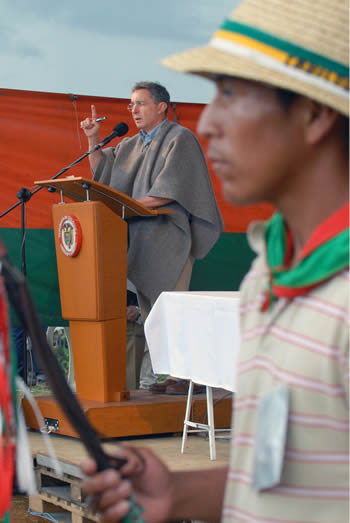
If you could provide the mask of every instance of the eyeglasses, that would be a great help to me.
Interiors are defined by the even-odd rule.
[[[146,105],[150,102],[140,101],[136,101],[134,102],[130,102],[127,107],[128,109],[128,111],[132,112],[134,106],[141,107]]]

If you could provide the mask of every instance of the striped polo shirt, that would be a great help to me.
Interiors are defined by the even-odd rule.
[[[288,300],[280,297],[265,313],[261,309],[269,276],[264,239],[264,224],[256,223],[251,226],[248,235],[251,246],[259,254],[241,285],[241,346],[236,395],[234,400],[232,444],[222,521],[227,522],[268,523],[348,523],[349,476],[348,373],[349,337],[348,292],[349,271],[342,271],[304,296]],[[289,386],[289,404],[286,443],[280,482],[272,488],[257,492],[252,485],[257,409],[260,399],[270,393],[281,383]]]

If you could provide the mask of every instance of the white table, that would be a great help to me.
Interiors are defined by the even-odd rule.
[[[211,457],[215,456],[215,443],[212,406],[212,387],[222,388],[234,392],[235,388],[235,378],[238,352],[239,348],[239,292],[217,292],[204,291],[200,292],[163,292],[154,305],[145,323],[145,333],[149,348],[154,372],[158,374],[164,374],[196,382],[207,386],[208,416],[208,425],[204,426],[209,433]],[[191,400],[191,386],[190,386],[184,426],[183,448],[186,438],[188,426],[195,426],[200,429],[200,424],[194,424],[189,421],[189,408]]]

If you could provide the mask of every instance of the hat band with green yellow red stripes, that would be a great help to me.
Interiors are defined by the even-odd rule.
[[[265,32],[247,25],[227,19],[213,36],[210,46],[249,58],[256,62],[274,69],[291,75],[310,83],[324,87],[328,84],[328,90],[347,96],[349,89],[349,67],[343,64]]]

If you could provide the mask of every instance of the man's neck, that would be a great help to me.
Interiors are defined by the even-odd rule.
[[[344,155],[326,155],[321,153],[312,167],[306,166],[307,172],[295,174],[294,191],[290,190],[276,205],[278,209],[283,215],[292,233],[294,248],[293,261],[295,259],[316,227],[349,201],[349,194],[348,164]]]
[[[147,134],[151,134],[162,124],[166,121],[166,118],[165,118],[152,127],[152,129],[144,130],[146,129],[140,129],[140,131],[142,131]]]

